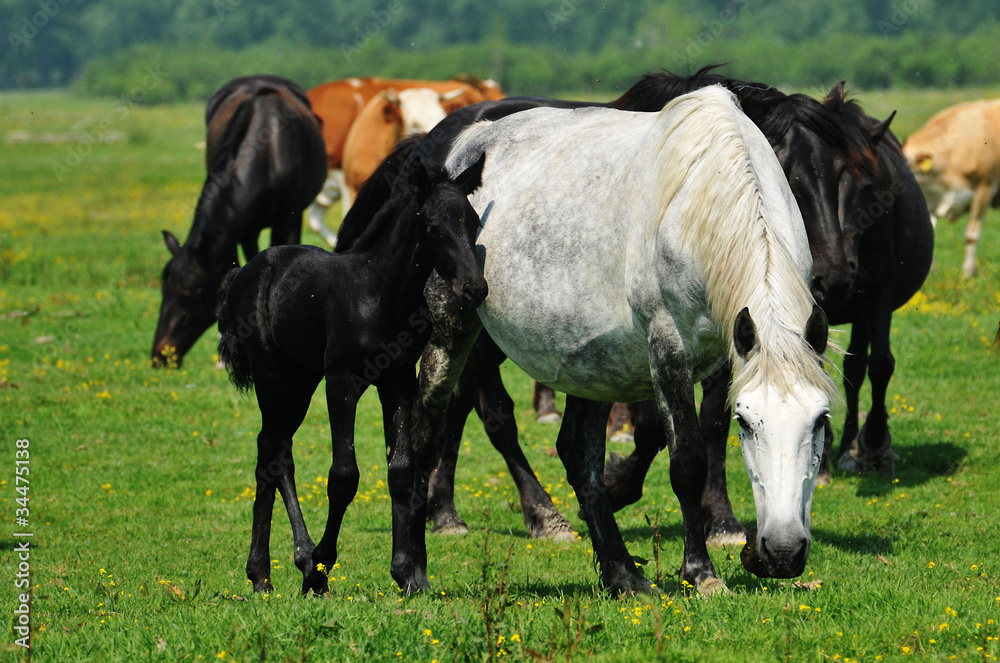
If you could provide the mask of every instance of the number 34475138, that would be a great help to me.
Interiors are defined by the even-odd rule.
[[[16,500],[19,506],[27,510],[28,501],[29,479],[30,472],[29,461],[30,463],[29,439],[16,440],[15,461],[15,489],[19,496]],[[18,509],[18,516],[27,515],[20,513],[21,509]]]

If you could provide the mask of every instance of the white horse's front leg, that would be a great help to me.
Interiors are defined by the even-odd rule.
[[[654,393],[669,452],[671,485],[680,503],[682,516],[684,543],[684,557],[679,578],[706,595],[727,590],[724,582],[718,578],[708,553],[701,513],[701,498],[707,478],[707,451],[702,439],[695,406],[693,374],[683,341],[672,318],[664,312],[654,320],[649,330],[650,366]]]
[[[344,178],[341,170],[337,169],[330,171],[327,179],[321,191],[314,201],[307,209],[306,215],[309,228],[323,238],[332,249],[336,247],[337,235],[325,225],[324,220],[325,214],[334,201],[341,198],[341,193],[344,189]]]

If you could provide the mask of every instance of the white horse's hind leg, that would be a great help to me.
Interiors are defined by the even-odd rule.
[[[341,198],[341,192],[343,188],[343,172],[337,169],[331,171],[320,193],[311,205],[307,209],[307,222],[311,230],[322,237],[333,249],[336,245],[336,234],[325,225],[324,220],[325,214],[335,199]]]

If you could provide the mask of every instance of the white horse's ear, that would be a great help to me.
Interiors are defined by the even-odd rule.
[[[748,307],[744,307],[737,316],[734,324],[733,335],[734,346],[739,356],[746,360],[754,349],[757,343],[757,331],[754,323],[751,317]]]
[[[804,334],[804,338],[817,354],[822,354],[826,350],[828,339],[828,320],[826,314],[818,305],[814,304],[813,309],[806,323]]]
[[[172,255],[177,255],[180,249],[180,244],[176,237],[169,231],[163,229],[162,233],[166,246]]]
[[[482,174],[485,162],[486,155],[484,151],[476,162],[471,165],[454,179],[454,184],[467,195],[471,195],[474,191],[480,187],[482,182]]]

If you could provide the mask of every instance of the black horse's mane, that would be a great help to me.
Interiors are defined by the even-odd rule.
[[[394,211],[399,211],[401,203],[406,202],[410,193],[407,186],[407,173],[403,173],[404,166],[409,164],[408,158],[426,134],[414,134],[401,140],[360,189],[354,203],[345,217],[338,232],[336,252],[343,252],[365,243],[375,234],[379,233],[380,221],[384,216],[386,208],[392,207]]]
[[[681,95],[712,85],[721,85],[736,95],[745,114],[757,125],[772,144],[787,133],[795,124],[802,124],[845,154],[851,168],[856,171],[875,172],[876,157],[868,129],[870,125],[861,107],[855,101],[846,101],[841,97],[820,102],[805,94],[786,94],[764,83],[743,81],[712,72],[721,64],[714,64],[703,67],[694,74],[683,76],[667,71],[647,73],[617,99],[609,103],[609,107],[624,110],[653,112],[661,109],[665,104]]]

